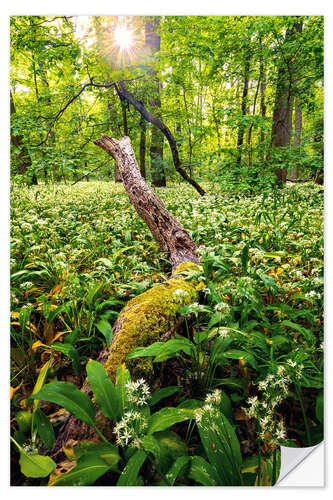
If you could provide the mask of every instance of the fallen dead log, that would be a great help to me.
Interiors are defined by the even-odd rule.
[[[124,136],[120,141],[105,136],[93,142],[103,149],[114,158],[122,175],[124,187],[133,205],[138,213],[147,224],[162,251],[166,252],[172,264],[172,271],[170,279],[137,296],[129,301],[119,315],[113,329],[113,339],[109,348],[104,348],[97,360],[103,364],[111,379],[114,380],[117,366],[125,362],[133,378],[143,377],[148,379],[153,375],[152,363],[150,359],[125,361],[128,354],[136,347],[149,345],[158,340],[167,340],[175,329],[177,322],[177,313],[180,308],[195,301],[198,294],[195,281],[186,281],[185,277],[186,271],[192,268],[198,269],[199,260],[195,244],[188,233],[179,222],[167,210],[162,202],[156,195],[141,176],[129,138]],[[82,422],[70,417],[60,431],[54,450],[54,459],[61,451],[62,447],[69,439],[89,439],[97,437],[92,429]],[[96,425],[108,436],[112,430],[104,427],[109,425],[103,415],[99,412],[96,417]],[[82,388],[87,394],[92,395],[87,380]]]

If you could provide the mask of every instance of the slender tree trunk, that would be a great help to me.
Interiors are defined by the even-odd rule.
[[[189,113],[186,96],[186,91],[184,86],[182,87],[183,93],[184,106],[185,108],[186,114],[186,118],[188,130],[188,136],[189,154],[189,158],[190,176],[192,177],[192,169],[191,165],[192,161],[192,153],[193,147],[192,140],[191,121],[190,123]]]
[[[260,89],[260,109],[261,117],[264,118],[266,117],[266,104],[265,100],[266,86],[266,74],[264,66],[262,50],[260,53],[260,65],[259,69]],[[262,144],[265,140],[265,134],[264,129],[265,128],[261,127],[260,138]],[[260,37],[260,45],[262,48],[262,40]]]
[[[294,84],[293,67],[296,64],[292,57],[287,60],[283,57],[278,73],[276,93],[273,117],[271,140],[273,148],[286,148],[290,146],[292,120],[293,98],[293,88]],[[287,166],[275,168],[276,179],[277,185],[281,187],[286,182],[287,174]],[[294,37],[295,32],[302,32],[302,22],[299,23],[294,23],[293,27],[286,32],[285,41],[287,42]]]
[[[241,108],[242,116],[245,116],[247,113],[248,90],[249,84],[249,77],[250,65],[251,55],[249,50],[246,50],[245,56],[244,67],[244,84],[243,88],[241,104]],[[237,143],[237,162],[238,166],[241,162],[242,155],[241,148],[243,144],[245,128],[244,123],[241,123],[238,130]]]
[[[302,112],[299,101],[296,97],[295,101],[295,105],[294,126],[294,141],[293,146],[297,148],[298,147],[299,147],[301,142],[302,120]],[[299,165],[295,165],[292,169],[290,175],[291,179],[296,181],[299,177]]]
[[[164,137],[161,131],[153,126],[151,134],[150,160],[151,166],[151,172],[152,184],[155,186],[166,186],[166,180],[163,162],[163,145]],[[155,53],[160,52],[160,37],[157,32],[159,25],[159,16],[150,16],[146,22],[145,29],[145,45],[149,50],[151,58],[153,58]],[[160,91],[161,85],[157,76],[157,71],[152,68],[148,71],[149,74],[154,76],[153,81],[154,87],[149,102],[155,115],[160,118],[161,116],[161,110]],[[151,64],[153,67],[153,61]]]
[[[114,158],[118,165],[122,175],[124,187],[132,204],[140,216],[146,223],[163,252],[167,252],[172,265],[172,277],[164,283],[158,285],[129,301],[119,315],[113,329],[113,337],[110,347],[104,347],[97,360],[103,364],[111,379],[114,380],[117,367],[125,362],[127,354],[139,346],[146,346],[158,340],[169,338],[177,323],[177,312],[179,308],[196,300],[198,295],[195,282],[186,280],[185,271],[192,268],[199,270],[198,264],[199,260],[196,247],[188,233],[178,221],[169,213],[163,204],[141,176],[129,138],[125,137],[118,141],[105,135],[93,142]],[[84,423],[71,416],[60,431],[53,453],[54,459],[58,458],[64,444],[70,439],[89,439],[96,438],[95,432]],[[133,378],[145,377],[149,379],[153,374],[152,364],[150,360],[143,365],[131,359],[126,364]],[[94,421],[107,437],[112,436],[112,429],[99,411]],[[91,389],[87,380],[82,390],[92,397]]]
[[[252,161],[252,152],[251,141],[253,126],[253,122],[252,122],[249,128],[247,142],[249,146],[249,164],[251,167]],[[257,83],[257,85],[256,92],[254,98],[252,115],[254,116],[255,114],[257,99],[259,91],[260,83],[260,77]]]
[[[214,95],[211,96],[212,100],[212,114],[215,126],[216,133],[217,137],[218,147],[218,157],[220,160],[221,156],[221,139],[220,126],[218,118],[216,114],[215,104],[215,100]]]

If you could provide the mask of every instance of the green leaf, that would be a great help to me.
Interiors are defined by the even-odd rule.
[[[126,384],[131,380],[129,371],[127,369],[124,363],[123,364],[118,366],[117,368],[116,375],[116,383],[115,385],[117,393],[117,396],[120,402],[120,413],[122,413],[125,407],[127,402],[126,397]]]
[[[240,468],[242,463],[242,459],[239,442],[235,432],[231,424],[223,413],[219,411],[219,416],[212,415],[209,422],[205,422],[205,424],[197,423],[202,444],[204,448],[209,461],[213,467],[219,480],[219,485],[231,486],[240,485]]]
[[[55,442],[55,435],[54,430],[52,424],[47,416],[39,408],[34,412],[33,419],[33,424],[37,431],[40,437],[44,443],[48,450],[51,450]]]
[[[167,429],[176,423],[184,421],[189,419],[194,418],[194,410],[175,408],[163,408],[163,409],[155,413],[150,417],[150,421],[148,425],[148,434],[152,434],[155,432],[161,431]]]
[[[109,347],[110,347],[112,341],[113,335],[112,327],[108,321],[104,319],[101,319],[96,325],[96,326],[98,329],[104,336],[106,340],[108,348]]]
[[[99,408],[106,417],[116,422],[121,416],[121,403],[119,399],[119,395],[102,364],[94,360],[90,360],[86,367],[89,383],[96,399]]]
[[[77,375],[80,375],[81,370],[80,357],[77,350],[70,344],[62,343],[58,342],[54,342],[50,347],[54,350],[61,352],[67,356],[71,359],[73,368]]]
[[[316,399],[316,409],[315,407],[316,416],[320,423],[323,424],[324,422],[324,394],[322,390],[318,395]]]
[[[185,443],[179,436],[177,433],[170,431],[162,431],[154,434],[154,438],[159,442],[162,448],[166,449],[168,454],[174,459],[176,457],[187,455],[188,453],[187,447]]]
[[[245,351],[233,349],[232,349],[220,354],[219,357],[231,359],[236,359],[246,361],[250,366],[256,370],[258,369],[257,363],[255,358],[252,354]]]
[[[218,483],[216,479],[216,474],[212,466],[205,460],[199,456],[190,457],[190,470],[188,476],[189,478],[194,480],[200,484],[204,486],[217,486]]]
[[[300,325],[291,321],[287,320],[283,320],[281,323],[281,325],[285,326],[293,330],[295,330],[302,334],[308,341],[314,340],[315,338],[314,334],[308,329],[303,327]]]
[[[185,475],[187,471],[189,468],[190,461],[190,457],[184,456],[177,458],[170,469],[169,470],[167,474],[168,484],[169,486],[173,486],[178,476],[183,475]]]
[[[170,386],[161,389],[155,392],[151,397],[149,404],[149,406],[152,406],[156,404],[161,400],[170,396],[174,394],[180,390],[180,387],[176,386]]]
[[[35,400],[34,401],[33,406],[34,410],[37,409],[39,403],[38,399],[34,398],[33,398],[43,386],[45,382],[46,378],[49,368],[51,368],[54,360],[52,355],[49,360],[44,364],[40,371],[35,385],[30,397]]]
[[[32,417],[32,413],[31,412],[26,410],[27,411],[20,411],[15,415],[15,419],[20,431],[24,434],[26,434],[30,432],[31,428]]]
[[[49,401],[59,405],[71,413],[74,417],[79,419],[90,425],[94,426],[94,421],[96,413],[95,407],[89,398],[88,395],[78,389],[74,384],[66,382],[53,382],[44,386],[33,398],[35,399]]]
[[[142,444],[143,448],[146,453],[151,453],[160,463],[161,455],[161,450],[160,443],[151,435],[147,435],[142,438]]]
[[[113,467],[119,462],[120,458],[118,448],[114,445],[110,443],[99,442],[87,441],[81,441],[80,443],[74,446],[74,455],[77,461],[83,457],[90,454],[97,457],[101,458],[109,465]]]
[[[78,461],[77,465],[67,473],[60,476],[53,484],[55,486],[87,486],[91,485],[100,477],[104,474],[112,467],[108,464],[101,458],[90,453],[81,457]]]
[[[36,454],[27,454],[21,447],[20,452],[20,460],[19,460],[21,471],[25,476],[35,478],[45,477],[49,475],[56,467],[56,463],[49,457]]]
[[[116,486],[136,486],[139,472],[143,464],[147,457],[147,455],[143,450],[138,450],[129,460],[127,464],[119,478]]]

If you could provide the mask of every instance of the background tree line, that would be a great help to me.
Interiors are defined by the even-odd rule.
[[[10,102],[11,124],[11,167],[12,179],[29,183],[74,182],[83,179],[120,178],[119,173],[110,171],[110,163],[91,141],[104,133],[117,138],[128,135],[131,139],[143,175],[157,187],[178,179],[172,144],[177,151],[179,163],[189,178],[218,181],[232,188],[254,189],[268,182],[282,184],[288,179],[295,181],[310,178],[318,182],[323,181],[323,16],[199,16],[133,17],[119,18],[115,16],[81,17],[17,16],[11,18],[11,79]],[[114,33],[119,25],[126,28],[132,39],[126,48],[117,46]],[[169,129],[172,142],[163,131],[140,112],[139,106]]]

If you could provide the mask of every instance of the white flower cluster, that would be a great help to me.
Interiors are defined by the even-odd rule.
[[[287,369],[290,377],[294,380],[298,380],[302,377],[302,373],[304,368],[304,365],[301,363],[297,363],[297,362],[290,359],[288,359],[286,363],[287,363]]]
[[[212,393],[211,393],[206,396],[205,403],[203,407],[195,411],[195,418],[196,422],[202,426],[206,424],[211,425],[211,419],[218,418],[219,414],[218,408],[221,402],[221,392],[218,388]]]
[[[230,315],[230,311],[231,312],[229,304],[223,301],[215,305],[215,308],[214,306],[215,311],[220,312],[224,315]]]
[[[134,403],[138,406],[144,406],[148,401],[150,397],[150,389],[148,385],[143,378],[136,381],[129,382],[125,385],[126,389],[127,399],[130,403]]]
[[[140,436],[144,434],[148,424],[146,417],[137,411],[130,411],[126,412],[122,420],[115,425],[113,432],[116,436],[116,444],[123,447],[127,446],[135,448],[140,448],[141,442]]]
[[[248,398],[248,403],[249,407],[243,409],[246,415],[250,418],[256,418],[260,429],[259,434],[260,439],[267,442],[274,447],[278,446],[280,442],[286,438],[286,433],[283,421],[276,421],[276,408],[287,396],[291,379],[284,366],[278,366],[276,374],[270,374],[263,380],[259,382],[258,389],[263,392],[261,400],[256,396]]]

